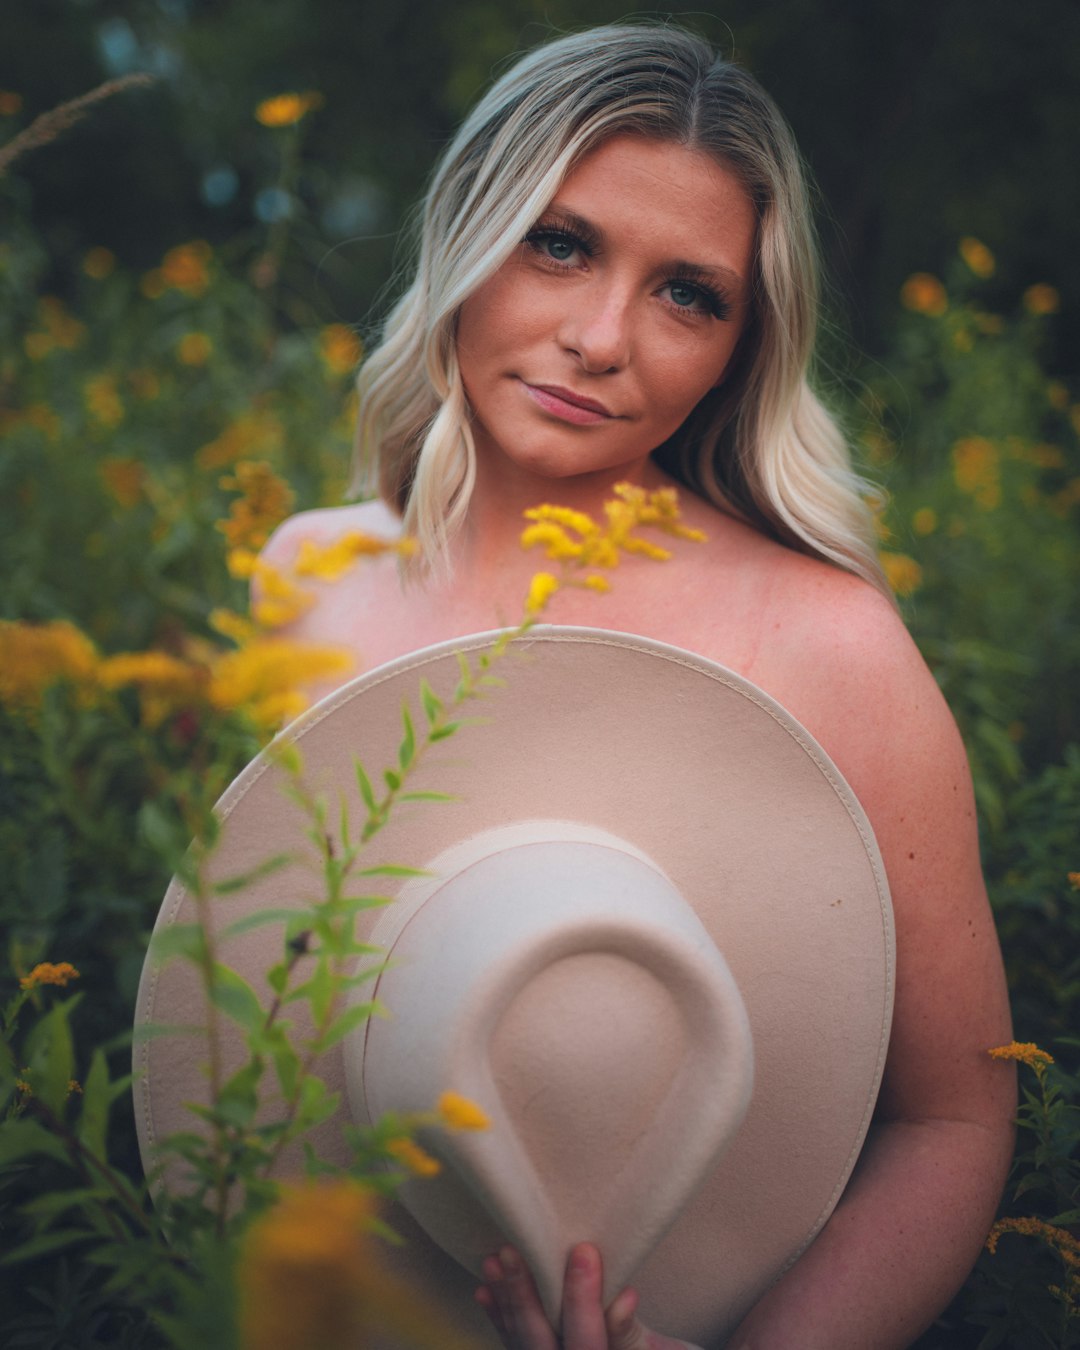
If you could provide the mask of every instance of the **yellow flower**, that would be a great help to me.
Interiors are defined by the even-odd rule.
[[[125,509],[131,509],[143,499],[146,480],[146,471],[144,466],[135,459],[124,457],[106,457],[99,466],[99,472],[108,491],[118,505]]]
[[[1024,306],[1031,314],[1039,316],[1055,313],[1060,309],[1060,293],[1053,287],[1044,283],[1038,283],[1029,287],[1024,291],[1022,299]]]
[[[294,642],[272,637],[259,637],[238,650],[224,653],[212,666],[209,690],[210,702],[221,711],[238,710],[245,712],[261,727],[271,728],[302,711],[309,701],[299,687],[305,684],[339,676],[350,671],[354,663],[351,653],[343,649]]]
[[[560,584],[558,580],[553,574],[546,572],[539,572],[534,575],[531,581],[525,603],[526,612],[530,615],[535,616],[541,613],[558,590]]]
[[[22,95],[12,91],[0,90],[0,116],[14,116],[20,111],[23,105]]]
[[[952,451],[954,478],[960,490],[972,496],[978,505],[991,510],[1000,503],[1000,487],[999,454],[995,446],[985,437],[966,437],[955,443]]]
[[[1042,1050],[1033,1043],[1021,1043],[1014,1041],[1009,1044],[992,1048],[988,1052],[991,1057],[998,1060],[1017,1061],[1032,1067],[1043,1066],[1054,1063],[1054,1059],[1049,1053]]]
[[[473,1101],[455,1092],[449,1091],[440,1094],[436,1108],[444,1123],[452,1129],[465,1130],[484,1130],[490,1128],[490,1120],[484,1111]]]
[[[98,662],[97,652],[89,639],[69,622],[59,621],[38,625],[19,622],[0,621],[0,701],[14,707],[29,710],[39,707],[46,689],[58,682],[67,682],[87,692],[94,684]]]
[[[115,376],[106,372],[87,380],[83,388],[84,402],[92,417],[103,427],[114,430],[123,420],[125,414],[123,404],[119,396]]]
[[[915,312],[937,317],[944,313],[948,307],[948,301],[945,289],[939,279],[929,273],[917,272],[908,278],[901,287],[900,298],[904,307]]]
[[[441,1163],[410,1139],[402,1137],[390,1141],[386,1146],[387,1152],[414,1175],[427,1178],[438,1175],[441,1170]]]
[[[258,597],[252,605],[252,616],[256,624],[264,628],[278,628],[293,623],[315,603],[315,597],[301,588],[287,575],[272,565],[260,559],[256,559],[251,576],[257,581],[259,589]]]
[[[912,518],[912,526],[916,533],[924,536],[933,533],[938,523],[938,517],[936,511],[930,507],[923,507],[916,510]]]
[[[319,345],[320,354],[328,370],[335,375],[350,374],[358,366],[363,350],[360,342],[352,329],[342,324],[333,324],[324,328],[320,334]]]
[[[134,653],[121,653],[105,659],[100,665],[99,678],[103,687],[112,690],[131,685],[138,689],[143,724],[152,728],[160,725],[165,718],[188,707],[203,697],[208,677],[206,669],[161,651],[149,651]]]
[[[219,607],[214,609],[207,618],[210,626],[239,645],[249,641],[255,636],[255,628],[249,619],[234,611]]]
[[[79,346],[85,336],[85,325],[70,315],[60,300],[52,296],[44,296],[38,300],[38,317],[40,328],[27,334],[24,339],[24,349],[32,360],[41,360],[56,348],[71,350]]]
[[[1039,1238],[1055,1249],[1070,1268],[1080,1267],[1080,1241],[1068,1231],[1033,1217],[1002,1218],[994,1223],[986,1240],[986,1248],[991,1254],[995,1253],[1001,1236],[1010,1232]]]
[[[108,276],[114,269],[116,264],[116,258],[112,251],[104,247],[96,246],[87,251],[83,258],[83,272],[93,280],[101,280]]]
[[[205,293],[210,284],[209,262],[212,257],[212,249],[206,241],[196,240],[172,248],[164,256],[160,270],[160,280],[164,287],[178,290],[192,297],[198,297]]]
[[[213,350],[213,342],[207,334],[197,331],[192,331],[185,334],[177,344],[176,350],[178,359],[182,364],[194,367],[205,365]]]
[[[297,93],[283,93],[260,102],[255,109],[256,120],[264,126],[273,128],[295,125],[311,110],[322,106],[324,100],[322,95],[314,90],[303,94]]]
[[[993,275],[996,265],[994,255],[986,245],[976,238],[968,236],[961,239],[959,246],[959,251],[968,268],[979,278],[985,279]]]
[[[73,965],[67,962],[54,963],[42,962],[35,966],[29,973],[20,979],[20,985],[23,990],[29,990],[42,985],[52,985],[65,988],[70,981],[79,978],[79,972]]]
[[[1067,875],[1067,879],[1072,889],[1080,891],[1080,872],[1069,872]]]
[[[294,566],[295,575],[335,582],[349,570],[361,556],[378,556],[392,552],[409,557],[416,551],[416,543],[412,538],[386,539],[352,530],[326,546],[310,540],[303,540]]]
[[[372,1231],[376,1218],[371,1195],[351,1180],[284,1188],[278,1202],[252,1224],[241,1244],[237,1272],[241,1350],[353,1350],[389,1340],[425,1350],[463,1350],[463,1338],[450,1331],[447,1319],[410,1286],[395,1278],[380,1262],[378,1243]]]
[[[203,445],[196,454],[196,462],[201,469],[210,470],[223,468],[251,455],[270,456],[280,449],[284,440],[284,429],[279,419],[272,413],[262,409],[256,409],[241,415],[228,425],[217,438]]]
[[[922,569],[918,562],[908,555],[885,551],[879,552],[879,560],[890,588],[900,597],[905,597],[913,593],[922,582]]]
[[[264,461],[241,461],[235,465],[234,473],[220,478],[220,485],[227,490],[239,491],[242,495],[231,504],[228,519],[219,521],[217,527],[224,534],[231,548],[259,549],[264,545],[273,529],[290,514],[294,499],[292,488]]]

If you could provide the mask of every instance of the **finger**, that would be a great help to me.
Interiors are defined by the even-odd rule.
[[[542,1305],[530,1272],[519,1254],[511,1247],[503,1247],[494,1260],[498,1267],[499,1277],[488,1284],[505,1329],[504,1335],[515,1350],[558,1350],[558,1342]],[[489,1267],[485,1261],[484,1272],[486,1278]]]
[[[593,1244],[583,1243],[575,1246],[570,1253],[565,1273],[562,1309],[562,1338],[564,1350],[608,1350],[608,1333],[605,1324],[602,1300],[603,1269],[600,1253]]]
[[[650,1350],[650,1341],[648,1331],[637,1317],[638,1295],[634,1289],[626,1288],[610,1304],[605,1315],[605,1322],[608,1338],[608,1350]]]
[[[487,1285],[481,1285],[474,1291],[474,1299],[487,1315],[505,1345],[507,1341],[507,1329],[497,1302],[491,1288]]]

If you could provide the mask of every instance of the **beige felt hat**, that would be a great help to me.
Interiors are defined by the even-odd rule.
[[[866,815],[829,758],[796,721],[750,682],[697,655],[637,637],[579,628],[537,628],[501,664],[505,684],[478,705],[484,720],[431,749],[419,785],[454,795],[453,803],[402,802],[363,859],[423,866],[430,875],[406,881],[392,906],[360,912],[358,936],[390,953],[375,992],[391,1016],[366,1023],[323,1057],[318,1071],[346,1104],[316,1135],[320,1153],[345,1161],[341,1120],[367,1121],[385,1111],[429,1110],[446,1089],[474,1098],[493,1120],[485,1133],[432,1132],[423,1142],[445,1162],[438,1178],[407,1182],[390,1220],[409,1239],[391,1260],[448,1305],[457,1326],[497,1344],[472,1296],[482,1257],[509,1241],[525,1252],[550,1312],[556,1315],[567,1250],[579,1240],[601,1247],[609,1296],[632,1280],[647,1324],[700,1345],[716,1345],[820,1230],[845,1185],[866,1135],[885,1060],[892,1011],[894,952],[891,908],[881,860]],[[446,696],[458,681],[457,650],[476,656],[496,639],[489,633],[427,649],[370,672],[329,697],[292,726],[311,788],[356,799],[355,756],[373,772],[395,762],[404,700],[417,709],[420,678]],[[224,794],[216,876],[241,874],[282,850],[302,852],[305,821],[283,792],[284,772],[263,755]],[[144,1163],[153,1165],[157,1140],[196,1121],[185,1104],[205,1100],[204,1043],[195,1036],[138,1040],[136,1106]],[[204,1005],[189,965],[146,963],[136,1023],[199,1024]],[[261,910],[294,910],[319,893],[309,868],[298,861],[218,903],[221,927]],[[282,924],[267,924],[222,942],[221,956],[270,999],[264,973],[281,957]],[[162,906],[157,928],[195,919],[191,897],[174,881]]]

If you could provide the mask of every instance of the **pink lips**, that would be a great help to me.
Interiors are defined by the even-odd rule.
[[[561,420],[577,425],[590,425],[613,419],[615,415],[599,402],[558,386],[538,386],[522,381],[524,388],[530,397],[540,408]]]

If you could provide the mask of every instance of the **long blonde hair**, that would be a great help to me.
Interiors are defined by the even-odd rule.
[[[795,549],[825,558],[888,591],[877,560],[871,514],[839,427],[807,383],[820,307],[817,252],[802,163],[790,129],[770,97],[745,70],[716,56],[702,39],[676,26],[631,24],[600,27],[556,40],[527,54],[496,82],[469,115],[437,165],[424,204],[414,280],[388,316],[381,339],[359,374],[360,413],[356,444],[355,487],[371,487],[402,516],[428,566],[445,566],[449,542],[466,514],[475,476],[475,452],[455,346],[456,315],[462,303],[508,259],[552,199],[567,173],[588,151],[613,134],[631,132],[704,151],[738,174],[757,211],[758,231],[751,317],[724,385],[708,394],[653,458],[680,483]]]

